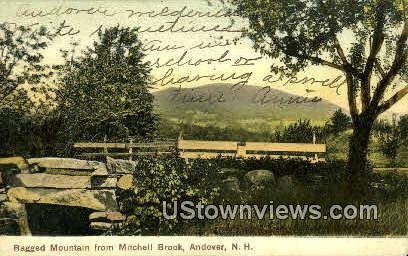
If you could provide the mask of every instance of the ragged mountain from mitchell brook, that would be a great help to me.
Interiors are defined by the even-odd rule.
[[[211,84],[192,88],[171,88],[155,92],[154,94],[157,111],[163,118],[173,121],[193,122],[197,124],[214,122],[220,125],[232,123],[258,123],[256,120],[264,122],[288,122],[295,121],[299,119],[309,119],[315,122],[323,122],[328,119],[331,115],[339,106],[322,99],[318,100],[311,93],[308,99],[301,97],[275,89],[249,85],[236,87],[231,84]]]

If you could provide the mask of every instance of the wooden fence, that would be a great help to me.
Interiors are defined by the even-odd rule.
[[[266,157],[277,158],[281,157],[286,158],[300,158],[314,162],[320,161],[324,161],[324,158],[319,158],[318,153],[326,153],[326,144],[287,143],[277,143],[255,142],[243,142],[221,141],[208,141],[186,140],[178,140],[178,148],[180,152],[180,157],[187,159],[202,158],[215,158],[219,156],[227,156],[239,158],[257,158]],[[304,153],[311,154],[311,156],[304,155]]]
[[[175,141],[161,141],[145,143],[135,143],[131,140],[129,143],[125,143],[121,142],[117,143],[105,142],[99,143],[87,142],[75,143],[74,148],[86,150],[98,150],[101,152],[88,152],[82,153],[78,156],[87,158],[106,157],[108,156],[113,157],[127,158],[131,161],[133,156],[143,156],[163,154],[167,154],[171,153],[171,150],[175,148],[176,144]]]
[[[277,143],[255,142],[214,141],[186,140],[180,138],[176,141],[159,141],[147,143],[133,143],[132,141],[128,143],[75,143],[74,147],[80,149],[85,149],[100,150],[100,152],[84,153],[80,154],[81,157],[91,158],[98,157],[119,157],[132,159],[132,156],[157,155],[168,154],[177,149],[181,157],[187,159],[204,158],[206,159],[220,157],[253,158],[269,157],[274,158],[301,158],[312,162],[325,161],[317,154],[326,153],[326,144],[316,144],[315,141],[311,144],[303,143]],[[111,150],[122,150],[122,152],[111,152]]]

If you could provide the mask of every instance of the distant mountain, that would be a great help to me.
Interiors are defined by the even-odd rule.
[[[307,99],[275,89],[249,85],[238,87],[228,84],[211,84],[192,88],[171,88],[159,91],[154,93],[157,112],[164,118],[171,120],[179,120],[210,123],[211,122],[229,123],[234,122],[244,123],[252,120],[275,121],[294,121],[300,119],[310,119],[314,121],[320,121],[327,120],[335,110],[340,107],[325,100]]]

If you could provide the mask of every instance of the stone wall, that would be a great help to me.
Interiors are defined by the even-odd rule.
[[[120,223],[126,219],[119,211],[116,196],[117,185],[123,174],[119,173],[113,168],[108,169],[104,163],[68,158],[32,158],[26,160],[20,157],[14,157],[10,158],[0,158],[0,165],[1,178],[0,183],[0,224],[5,223],[9,224],[14,222],[19,228],[19,233],[23,235],[31,235],[26,213],[25,204],[42,204],[67,206],[88,208],[94,211],[89,217],[90,227],[97,229],[109,229]],[[0,233],[14,233],[7,231],[2,231],[0,228]]]

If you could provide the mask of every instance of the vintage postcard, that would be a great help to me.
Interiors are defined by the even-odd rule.
[[[404,0],[126,0],[97,1],[0,0],[0,255],[144,255],[408,255],[408,2]]]

